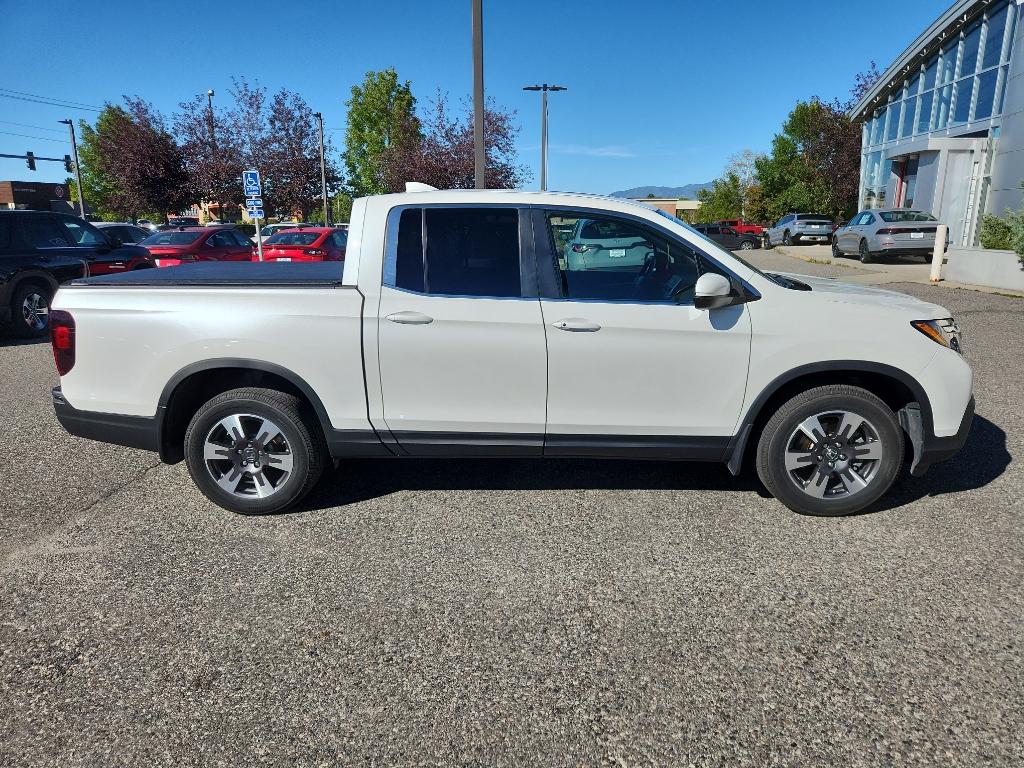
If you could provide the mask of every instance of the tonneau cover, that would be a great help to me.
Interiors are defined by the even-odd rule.
[[[344,262],[225,262],[209,261],[170,267],[135,270],[128,272],[78,279],[71,282],[71,286],[125,286],[168,287],[181,286],[228,287],[295,286],[341,286]]]

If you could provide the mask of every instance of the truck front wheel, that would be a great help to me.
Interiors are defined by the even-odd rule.
[[[185,436],[185,458],[191,477],[204,495],[223,508],[245,515],[270,514],[283,511],[295,504],[315,485],[323,470],[326,452],[319,429],[304,412],[303,402],[297,397],[275,390],[259,388],[240,388],[221,393],[204,404],[191,420]]]
[[[756,464],[759,477],[770,493],[792,510],[804,515],[835,516],[852,514],[863,510],[882,496],[891,486],[902,463],[904,452],[904,437],[894,413],[881,399],[864,389],[846,385],[828,385],[809,390],[794,397],[780,407],[766,425],[758,443]]]

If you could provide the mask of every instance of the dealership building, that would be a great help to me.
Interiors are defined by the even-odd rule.
[[[980,214],[1021,207],[1024,168],[1024,23],[1018,18],[1024,9],[1020,0],[959,0],[928,27],[884,73],[880,80],[855,106],[850,116],[863,125],[860,208],[909,207],[930,211],[950,227],[953,246],[976,246]]]

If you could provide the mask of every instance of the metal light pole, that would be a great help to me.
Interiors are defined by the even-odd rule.
[[[210,137],[211,153],[216,154],[216,148],[214,126],[214,116],[212,108],[212,99],[215,94],[213,89],[207,90],[208,102],[208,124]],[[218,220],[223,224],[223,205],[218,202]]]
[[[69,126],[71,146],[74,162],[76,184],[78,195],[80,215],[84,221],[86,217],[85,208],[85,204],[82,187],[80,171],[80,166],[73,121],[69,119],[58,121]]]
[[[483,58],[483,19],[482,0],[472,0],[472,31],[474,98],[474,167],[475,189],[486,189],[485,172],[486,157],[485,150],[484,117],[484,81]]]
[[[324,145],[324,137],[323,118],[322,113],[318,112],[313,115],[317,118],[319,125],[319,138],[320,154],[322,193],[324,217],[324,225],[329,226],[328,198],[326,182],[325,150]]]
[[[546,191],[547,187],[547,166],[548,144],[548,99],[547,95],[549,91],[566,91],[567,87],[544,84],[524,87],[523,90],[530,91],[539,91],[542,93],[541,122],[541,166],[540,191]]]

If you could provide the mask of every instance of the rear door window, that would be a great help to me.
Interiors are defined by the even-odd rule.
[[[429,207],[405,209],[400,215],[394,239],[393,250],[389,250],[384,277],[385,285],[428,294],[494,298],[521,297],[519,228],[518,211],[512,208],[465,208]]]
[[[22,234],[25,241],[31,246],[38,249],[69,248],[75,245],[68,231],[55,216],[27,216],[21,219]]]

